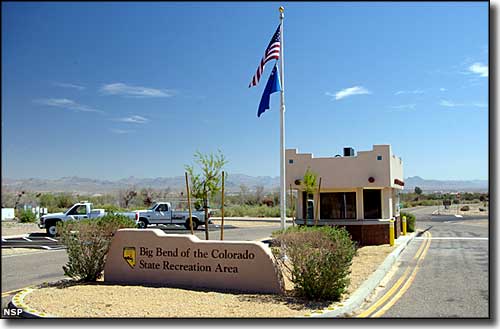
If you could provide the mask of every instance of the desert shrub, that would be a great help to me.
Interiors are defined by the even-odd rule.
[[[105,257],[108,251],[114,233],[120,228],[135,227],[136,222],[122,215],[109,214],[99,218],[75,221],[59,222],[57,228],[60,235],[60,240],[63,245],[67,247],[68,259],[68,263],[63,266],[64,274],[72,278],[87,281],[95,281],[101,277],[105,262]]]
[[[470,209],[470,207],[466,205],[466,206],[461,207],[460,210],[461,211],[469,211]]]
[[[414,215],[410,213],[402,212],[400,214],[401,219],[404,216],[406,216],[407,222],[407,231],[410,232],[415,232],[415,227],[416,219],[415,215]]]
[[[30,210],[22,210],[18,212],[18,217],[20,222],[23,223],[31,223],[36,222],[36,215],[32,212],[31,208]]]
[[[55,206],[58,208],[64,208],[66,209],[73,205],[76,201],[77,201],[75,197],[70,194],[66,193],[62,193],[60,194],[55,196]]]
[[[93,208],[102,209],[104,209],[106,213],[110,213],[125,212],[129,210],[117,206],[112,204],[105,204],[103,205],[98,205]]]
[[[338,301],[347,288],[350,281],[349,277],[351,263],[356,251],[355,243],[351,240],[348,232],[343,228],[325,226],[321,227],[292,227],[283,232],[274,235],[277,247],[273,247],[273,252],[284,273],[294,283],[296,295],[315,300],[329,300]]]
[[[224,213],[225,217],[280,217],[280,210],[279,206],[271,207],[264,205],[254,206],[248,205],[232,205],[224,208]],[[220,216],[221,214],[220,209],[218,209],[213,211],[213,216]],[[286,211],[288,218],[292,215],[292,210],[287,208]]]

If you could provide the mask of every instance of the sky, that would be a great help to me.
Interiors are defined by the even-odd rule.
[[[74,176],[111,180],[129,177],[166,177],[183,175],[185,165],[193,163],[193,154],[197,151],[207,154],[221,150],[228,160],[226,171],[256,176],[279,176],[279,93],[271,95],[271,108],[257,119],[257,109],[274,61],[267,64],[259,84],[249,89],[249,83],[279,22],[278,6],[285,6],[284,33],[284,67],[286,147],[323,157],[341,154],[344,147],[352,147],[357,151],[371,150],[373,144],[390,144],[394,154],[403,159],[404,177],[419,176],[428,179],[488,179],[488,51],[488,2],[388,2],[372,3],[360,2],[172,3],[106,2],[18,3],[2,2],[2,176],[10,178],[56,178]]]

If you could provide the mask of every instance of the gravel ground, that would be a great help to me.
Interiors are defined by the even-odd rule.
[[[1,231],[1,236],[7,236],[27,234],[34,233],[45,233],[45,229],[40,229],[36,223],[20,223],[16,221],[8,221],[6,222],[2,222]]]
[[[241,294],[159,287],[105,285],[101,283],[82,285],[72,285],[49,287],[38,289],[25,298],[25,303],[37,310],[60,317],[163,317],[168,318],[172,317],[193,318],[207,317],[254,318],[291,317],[302,316],[315,310],[327,307],[331,303],[308,303],[298,298],[294,297],[292,291],[293,285],[285,279],[285,285],[287,292],[285,296],[269,295]],[[387,245],[380,246],[368,246],[359,249],[351,268],[351,283],[343,300],[347,299],[376,269],[394,248]]]
[[[463,216],[476,216],[478,215],[485,216],[489,214],[489,207],[485,206],[482,205],[484,204],[460,204],[458,207],[459,209],[458,214],[462,215]],[[438,214],[443,215],[453,215],[457,214],[457,209],[457,205],[454,204],[449,207],[449,209],[444,209],[444,206],[440,206],[438,210]],[[460,211],[460,209],[464,206],[469,206],[470,210],[466,211]],[[485,211],[479,211],[479,207],[485,209]]]

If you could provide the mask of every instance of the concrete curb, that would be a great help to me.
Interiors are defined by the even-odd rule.
[[[20,314],[21,317],[28,318],[54,318],[55,316],[42,312],[36,310],[30,307],[24,303],[24,299],[27,295],[36,289],[28,288],[17,293],[12,299],[10,303],[14,308],[21,309],[22,311]]]
[[[373,292],[387,274],[398,258],[401,253],[406,247],[411,240],[415,237],[416,233],[411,233],[406,236],[402,236],[396,240],[400,240],[399,246],[394,251],[389,254],[381,265],[377,269],[344,303],[334,304],[323,310],[318,310],[310,314],[304,315],[307,317],[350,317],[348,315],[360,307],[368,296]]]

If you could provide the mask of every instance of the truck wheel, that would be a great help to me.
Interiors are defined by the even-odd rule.
[[[194,230],[196,230],[198,228],[199,224],[198,220],[196,218],[192,218],[193,231]],[[185,228],[188,229],[190,229],[190,224],[189,219],[187,219],[185,224]]]
[[[138,227],[138,228],[145,229],[143,228],[147,228],[148,223],[146,219],[141,218],[140,220],[139,218]]]
[[[46,229],[47,235],[53,237],[57,234],[57,230],[56,223],[58,222],[51,222],[47,228]]]

